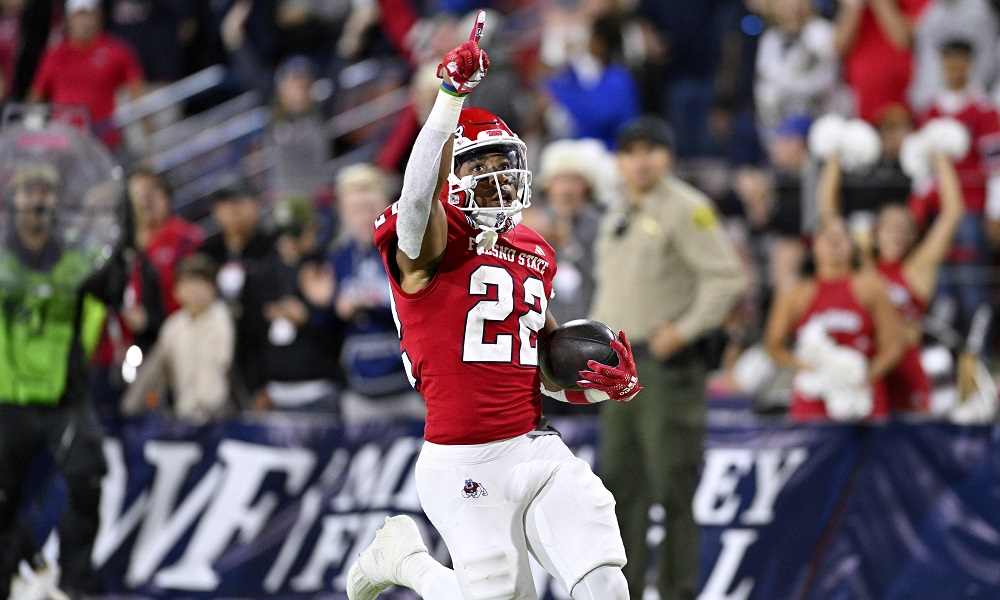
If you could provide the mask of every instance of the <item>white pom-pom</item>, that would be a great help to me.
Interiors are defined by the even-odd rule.
[[[868,123],[860,119],[852,119],[845,124],[841,138],[840,149],[841,166],[846,171],[858,171],[873,165],[878,159],[881,153],[881,140],[876,130]]]
[[[838,346],[828,351],[824,358],[823,369],[830,379],[832,387],[842,386],[846,387],[859,386],[864,383],[868,365],[868,360],[863,354],[852,348],[844,346]]]
[[[934,151],[940,152],[954,160],[960,160],[967,155],[970,145],[970,137],[967,127],[960,122],[952,118],[944,117],[931,120],[922,128],[921,133],[928,141],[930,148]]]
[[[992,375],[982,362],[977,360],[974,376],[976,388],[948,411],[948,417],[951,422],[966,425],[979,425],[990,424],[996,421],[997,415],[1000,410],[1000,399],[998,395],[997,385]]]
[[[908,135],[902,143],[900,151],[900,162],[902,170],[913,180],[918,183],[927,180],[931,175],[930,162],[930,154],[931,150],[930,143],[921,132]]]
[[[811,154],[821,159],[825,159],[841,150],[841,138],[846,122],[844,118],[839,115],[831,113],[819,118],[811,125],[808,136],[808,147]]]
[[[804,371],[806,370],[795,373],[792,383],[793,389],[804,396],[811,398],[822,398],[825,393],[825,380],[821,373],[814,371]]]
[[[844,388],[828,391],[824,398],[824,402],[828,415],[834,420],[844,422],[854,422],[869,416],[873,408],[873,394],[870,386]]]
[[[867,357],[853,348],[842,346],[838,346],[826,354],[822,370],[826,382],[824,400],[828,415],[836,421],[855,421],[867,417],[873,408],[872,388],[865,381],[868,365]]]
[[[810,321],[800,328],[796,335],[795,354],[798,359],[815,368],[819,368],[828,352],[836,346],[821,323],[814,321]]]
[[[747,348],[736,361],[733,367],[733,380],[737,388],[744,393],[753,394],[759,393],[776,374],[776,366],[761,343]]]

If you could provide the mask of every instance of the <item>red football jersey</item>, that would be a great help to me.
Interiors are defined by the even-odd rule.
[[[500,237],[493,251],[478,255],[475,238],[479,232],[461,209],[443,202],[448,220],[448,242],[442,261],[429,286],[413,295],[403,291],[395,278],[396,226],[398,202],[387,209],[375,222],[375,240],[390,274],[394,314],[400,335],[402,356],[415,388],[424,397],[427,407],[425,439],[437,444],[476,444],[514,437],[531,431],[539,422],[541,413],[537,345],[537,332],[543,328],[555,270],[554,250],[539,233],[521,224]]]
[[[168,315],[176,311],[180,306],[174,295],[175,274],[176,268],[182,260],[195,252],[203,240],[204,236],[201,228],[174,215],[170,217],[164,225],[150,237],[146,250],[147,255],[157,271],[162,295],[164,299],[166,311]]]

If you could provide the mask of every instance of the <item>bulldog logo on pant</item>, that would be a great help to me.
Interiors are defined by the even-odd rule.
[[[487,496],[488,494],[485,488],[480,484],[470,479],[466,479],[462,493],[465,498],[478,498],[481,496]]]

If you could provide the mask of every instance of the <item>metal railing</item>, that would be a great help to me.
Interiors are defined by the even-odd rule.
[[[154,157],[151,162],[153,169],[160,172],[167,171],[225,144],[234,141],[254,132],[263,130],[269,121],[270,111],[265,107],[257,107],[216,126],[201,132],[185,144],[174,147]]]
[[[250,91],[233,98],[202,112],[183,119],[153,134],[150,140],[150,150],[155,154],[163,152],[188,141],[199,133],[254,109],[260,106],[262,102],[262,96],[257,91]]]
[[[122,104],[116,107],[113,118],[115,126],[120,128],[128,126],[156,113],[182,103],[198,94],[211,89],[221,84],[225,77],[226,69],[221,65],[214,65],[146,94],[139,98]]]
[[[271,113],[259,92],[249,91],[205,111],[185,118],[151,135],[146,146],[150,168],[166,176],[174,189],[174,208],[196,221],[208,213],[202,202],[235,174],[267,180],[267,173],[274,168],[274,159],[265,150],[255,149],[255,136],[263,136],[270,123]],[[337,79],[337,98],[332,104],[340,109],[324,123],[325,133],[332,143],[339,139],[349,139],[351,150],[328,163],[326,172],[329,182],[340,169],[355,162],[374,159],[391,118],[405,108],[410,99],[404,71],[399,64],[368,60],[346,68]],[[133,123],[220,84],[225,76],[224,67],[214,66],[121,107],[115,112],[116,123],[123,125]],[[363,131],[379,123],[378,131]],[[235,160],[239,164],[227,164],[225,158]],[[352,135],[362,131],[364,135],[357,139]]]
[[[391,116],[402,110],[409,103],[409,90],[404,86],[390,91],[369,101],[349,109],[334,116],[326,122],[326,131],[329,138],[337,138],[368,126],[380,120]]]

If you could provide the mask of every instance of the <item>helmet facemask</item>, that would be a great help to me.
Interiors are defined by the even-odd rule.
[[[530,205],[531,172],[526,169],[525,146],[519,139],[507,139],[491,143],[477,144],[467,149],[456,148],[453,171],[449,176],[449,201],[468,213],[479,229],[502,235],[512,230],[521,220],[521,211]],[[458,177],[461,170],[466,175]]]

